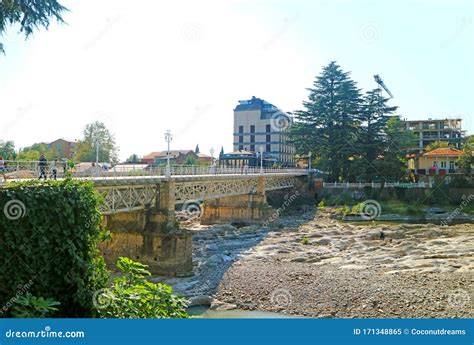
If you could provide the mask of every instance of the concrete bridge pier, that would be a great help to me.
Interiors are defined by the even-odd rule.
[[[107,264],[114,268],[118,257],[125,256],[148,265],[152,274],[171,276],[183,276],[192,275],[192,231],[180,229],[174,215],[175,202],[174,197],[174,181],[161,181],[157,188],[156,204],[145,210],[131,212],[110,214],[104,217],[105,224],[112,234],[111,239],[104,242],[100,245],[100,250],[104,254]]]
[[[256,192],[248,194],[224,197],[216,199],[206,200],[203,207],[203,213],[200,220],[202,224],[236,223],[249,224],[262,224],[268,221],[271,215],[272,208],[267,203],[265,191],[265,176],[258,176]]]

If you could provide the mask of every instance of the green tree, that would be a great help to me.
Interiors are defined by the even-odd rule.
[[[113,135],[106,127],[104,123],[97,121],[86,125],[83,134],[83,139],[78,142],[77,149],[75,155],[75,160],[82,162],[92,162],[96,161],[96,156],[97,144],[99,147],[99,162],[106,162],[117,163],[118,161],[117,149]]]
[[[405,176],[407,176],[407,155],[412,144],[415,138],[413,133],[405,129],[405,124],[399,117],[393,116],[388,119],[385,131],[385,138],[383,150],[380,158],[375,161],[374,165],[378,174],[377,176],[382,183],[382,189],[386,181],[399,181]]]
[[[129,156],[126,161],[128,163],[140,163],[141,161],[141,160],[137,154],[133,154]]]
[[[375,162],[383,155],[386,150],[386,142],[388,138],[387,130],[389,130],[387,124],[393,113],[397,110],[397,106],[387,106],[389,99],[382,96],[379,89],[373,89],[365,94],[359,117],[362,123],[358,135],[357,143],[356,147],[359,153],[356,159],[356,169],[354,169],[359,178],[368,181],[372,181],[378,174]]]
[[[20,150],[17,156],[17,159],[23,161],[37,161],[43,153],[48,160],[57,158],[61,158],[60,153],[53,147],[49,148],[47,144],[43,143],[36,143],[32,145],[24,148]]]
[[[16,152],[14,146],[14,142],[12,141],[6,141],[0,140],[0,156],[2,156],[4,160],[12,160],[16,159]]]
[[[32,34],[34,30],[40,27],[48,28],[51,19],[56,19],[59,23],[64,23],[62,16],[61,16],[67,9],[55,0],[2,0],[0,3],[0,36],[3,34],[7,27],[17,23],[20,25],[20,31],[24,32],[27,39]],[[0,41],[0,52],[4,52],[3,44]]]
[[[462,155],[458,158],[457,163],[458,167],[460,168],[463,173],[470,174],[472,173],[474,164],[474,135],[471,135],[468,139],[464,145]]]
[[[197,162],[195,158],[196,157],[191,156],[187,156],[185,161],[184,165],[188,166],[192,166],[197,164]]]
[[[436,141],[432,143],[428,145],[427,144],[426,151],[431,151],[438,148],[447,148],[449,147],[449,143],[446,141]]]
[[[194,153],[199,154],[200,152],[199,146],[197,143]]]
[[[317,77],[313,84],[313,88],[309,88],[309,99],[303,102],[304,110],[295,111],[295,123],[291,128],[290,134],[298,154],[303,155],[312,150],[315,160],[320,161],[320,168],[328,172],[330,181],[346,180],[350,174],[351,157],[358,154],[355,148],[357,141],[357,134],[361,124],[359,117],[361,101],[361,94],[356,84],[350,77],[350,72],[344,72],[334,61],[322,69],[322,73]]]

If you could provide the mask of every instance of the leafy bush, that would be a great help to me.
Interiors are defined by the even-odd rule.
[[[309,243],[309,238],[305,236],[305,238],[304,236],[300,242],[302,245],[308,245]]]
[[[124,257],[120,257],[117,262],[117,266],[123,275],[114,279],[114,281],[110,289],[103,289],[98,291],[95,296],[95,306],[99,316],[105,318],[111,317],[118,318],[187,318],[187,300],[181,297],[172,294],[172,288],[166,284],[148,282],[145,278],[151,273],[146,269],[148,266]]]
[[[449,187],[454,188],[470,188],[474,187],[474,185],[469,182],[466,178],[460,177],[456,177],[449,183]]]
[[[51,181],[43,182],[33,181],[9,184],[0,190],[0,262],[0,302],[12,300],[18,293],[18,287],[31,280],[27,292],[35,296],[47,296],[60,302],[55,317],[87,317],[92,315],[93,308],[92,301],[93,292],[106,285],[108,278],[104,260],[99,254],[97,247],[102,231],[101,221],[102,217],[99,208],[101,198],[94,190],[92,183],[68,179],[60,181]],[[12,311],[8,309],[3,315],[8,317]]]
[[[394,190],[396,194],[398,200],[405,201],[406,199],[406,191],[407,189],[403,187],[394,187]]]
[[[318,204],[318,209],[324,209],[326,206],[324,199],[322,199]]]
[[[44,299],[43,297],[38,297],[34,296],[30,293],[28,293],[24,296],[20,296],[15,300],[12,312],[11,313],[13,317],[22,318],[41,318],[48,317],[52,316],[54,312],[58,310],[56,306],[60,305],[60,302],[56,301],[51,298]]]

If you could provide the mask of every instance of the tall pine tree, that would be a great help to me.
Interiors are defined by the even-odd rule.
[[[389,120],[393,115],[398,107],[394,106],[388,106],[387,103],[389,99],[385,98],[381,95],[380,89],[374,89],[367,92],[364,96],[359,118],[361,122],[361,126],[358,134],[358,138],[356,147],[359,154],[355,157],[357,164],[357,168],[353,170],[357,180],[372,181],[376,176],[380,176],[380,172],[377,170],[376,161],[381,158],[386,150],[385,144],[388,139],[387,132],[387,124]]]
[[[360,110],[361,94],[356,84],[350,77],[350,72],[344,72],[334,61],[322,69],[322,73],[317,77],[313,84],[313,88],[308,89],[310,98],[302,104],[305,109],[295,112],[295,124],[292,128],[291,135],[299,154],[304,154],[311,150],[320,163],[320,167],[329,173],[329,180],[333,181],[342,180],[347,180],[350,174],[351,159],[357,152],[355,148],[357,141],[357,136],[360,125]]]

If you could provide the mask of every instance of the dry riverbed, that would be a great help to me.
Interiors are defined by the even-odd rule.
[[[271,224],[269,229],[253,226],[238,229],[229,225],[207,227],[195,225],[194,251],[196,264],[194,277],[166,280],[176,289],[193,300],[195,304],[213,302],[213,308],[255,310],[315,317],[473,317],[474,249],[474,224],[462,224],[445,227],[429,224],[350,224],[331,219],[328,211],[315,215],[313,210],[296,217],[284,217]],[[382,231],[385,239],[379,238]]]

